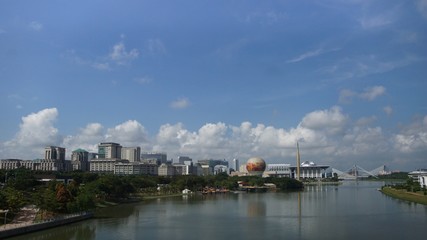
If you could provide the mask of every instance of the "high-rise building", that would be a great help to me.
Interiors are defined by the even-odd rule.
[[[125,159],[130,161],[128,162],[139,162],[140,160],[141,155],[141,151],[140,147],[122,147],[121,154],[121,159]]]
[[[239,164],[239,160],[235,158],[234,160],[233,158],[233,166],[232,164],[234,171],[239,171],[239,166],[240,168]]]
[[[89,152],[85,150],[81,149],[77,149],[72,152],[71,159],[72,169],[74,170],[89,171]]]
[[[100,143],[98,146],[98,158],[103,159],[110,159],[114,158],[119,159],[121,158],[121,151],[122,147],[120,144],[111,142],[106,142],[104,143]]]
[[[186,156],[179,156],[178,159],[178,163],[181,164],[185,164],[185,162],[190,161],[191,163],[192,159],[190,157]]]
[[[43,159],[50,160],[57,160],[64,161],[65,159],[65,153],[66,149],[61,147],[53,146],[49,146],[45,148],[45,158]]]

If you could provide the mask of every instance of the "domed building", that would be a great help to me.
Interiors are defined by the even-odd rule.
[[[246,164],[246,170],[248,171],[249,175],[260,176],[262,175],[266,168],[266,164],[264,160],[262,158],[258,157],[253,157],[249,159],[248,160]]]

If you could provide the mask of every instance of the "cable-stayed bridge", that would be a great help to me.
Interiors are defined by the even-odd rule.
[[[345,171],[341,171],[337,169],[333,168],[332,169],[332,173],[333,175],[337,174],[339,179],[346,179],[350,180],[354,179],[370,177],[376,177],[380,175],[384,175],[390,173],[389,169],[384,165],[381,166],[370,171],[366,170],[363,168],[357,165],[353,165],[352,167]]]

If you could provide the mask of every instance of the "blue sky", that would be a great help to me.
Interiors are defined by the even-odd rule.
[[[141,146],[145,151],[166,151],[170,159],[184,154],[196,160],[204,158],[225,159],[239,158],[244,161],[251,156],[261,156],[269,163],[294,162],[296,140],[300,141],[302,159],[345,169],[356,163],[370,170],[384,164],[392,169],[409,170],[427,167],[427,1],[360,0],[284,1],[17,1],[0,2],[0,158],[40,158],[45,145],[58,145],[66,147],[68,152],[81,147],[95,152],[98,142],[115,141],[127,146]]]

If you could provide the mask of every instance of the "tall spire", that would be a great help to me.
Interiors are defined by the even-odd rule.
[[[297,168],[296,179],[299,180],[300,180],[300,157],[299,148],[299,144],[297,140],[297,156],[296,154],[297,160]]]

